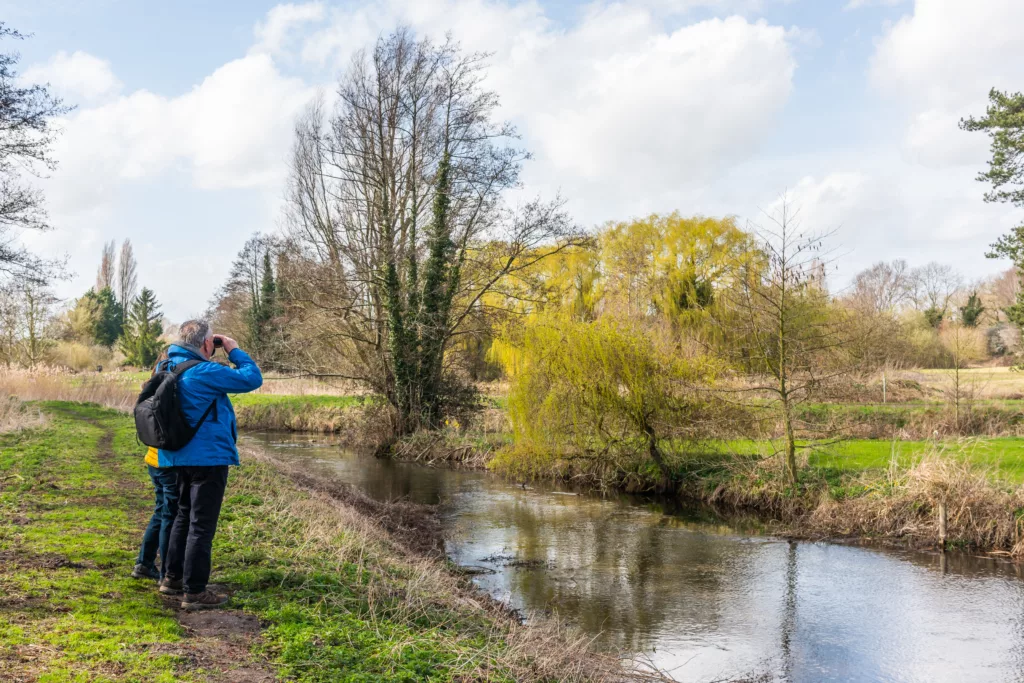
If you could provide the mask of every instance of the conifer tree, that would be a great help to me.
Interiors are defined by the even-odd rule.
[[[163,345],[160,338],[163,332],[161,321],[162,317],[159,305],[152,290],[145,287],[132,303],[120,344],[129,364],[140,367],[149,367],[155,362]]]

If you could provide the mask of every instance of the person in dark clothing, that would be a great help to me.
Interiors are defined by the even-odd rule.
[[[158,450],[159,467],[173,467],[177,477],[178,509],[171,529],[164,572],[159,589],[162,594],[176,595],[183,594],[182,607],[187,610],[216,608],[223,605],[228,599],[207,589],[211,568],[212,544],[227,483],[229,466],[239,465],[237,449],[237,424],[228,394],[253,391],[262,385],[262,375],[256,363],[229,337],[213,335],[208,322],[190,319],[180,327],[181,341],[171,345],[168,351],[169,370],[188,360],[209,361],[218,346],[222,346],[234,368],[214,362],[203,362],[185,371],[178,379],[178,397],[189,424],[195,425],[207,414],[196,434],[186,446],[176,451]]]
[[[162,579],[167,555],[167,545],[172,525],[177,512],[178,491],[177,486],[177,475],[173,468],[159,468],[157,448],[149,447],[144,459],[154,488],[155,504],[151,519],[145,530],[140,548],[131,576],[137,579]],[[159,355],[153,373],[167,357],[166,350]],[[160,569],[156,568],[156,558],[159,551]]]

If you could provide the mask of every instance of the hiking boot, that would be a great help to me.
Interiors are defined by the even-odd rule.
[[[218,594],[208,590],[198,593],[185,593],[182,603],[182,610],[199,610],[220,608],[229,600],[228,596]]]
[[[141,564],[136,564],[130,576],[135,579],[149,579],[158,580],[160,579],[159,572],[154,568],[148,568]]]
[[[170,595],[179,595],[183,594],[182,579],[172,579],[166,576],[161,581],[158,589],[161,594]]]

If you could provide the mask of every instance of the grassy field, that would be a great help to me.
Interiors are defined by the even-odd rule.
[[[974,391],[979,398],[1024,398],[1024,373],[1009,367],[983,367],[962,369],[960,375],[961,382],[968,388]],[[901,379],[919,382],[925,390],[929,389],[936,393],[948,390],[952,384],[953,373],[949,370],[933,369],[902,370],[893,374],[893,379]]]
[[[1024,438],[974,438],[931,440],[907,440],[853,439],[821,444],[800,444],[811,470],[833,470],[849,473],[878,473],[895,465],[901,468],[910,467],[925,457],[948,458],[968,464],[987,477],[1012,484],[1024,484]],[[776,442],[742,440],[706,443],[702,455],[707,458],[742,459],[767,456],[783,444]]]
[[[216,612],[218,629],[200,621],[187,622],[172,599],[160,598],[153,583],[128,578],[152,498],[130,418],[121,413],[91,405],[53,402],[42,405],[48,423],[0,436],[0,681],[262,681],[276,676],[297,681],[428,681],[603,680],[601,667],[615,661],[590,657],[579,643],[523,627],[496,609],[484,609],[440,561],[408,551],[350,503],[294,483],[266,462],[249,462],[232,473],[214,548],[214,581],[232,593],[232,611]]]

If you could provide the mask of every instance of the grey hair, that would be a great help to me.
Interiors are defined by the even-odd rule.
[[[179,334],[182,342],[197,349],[201,347],[207,338],[212,337],[212,331],[208,322],[203,320],[188,320],[181,325],[179,329]]]

